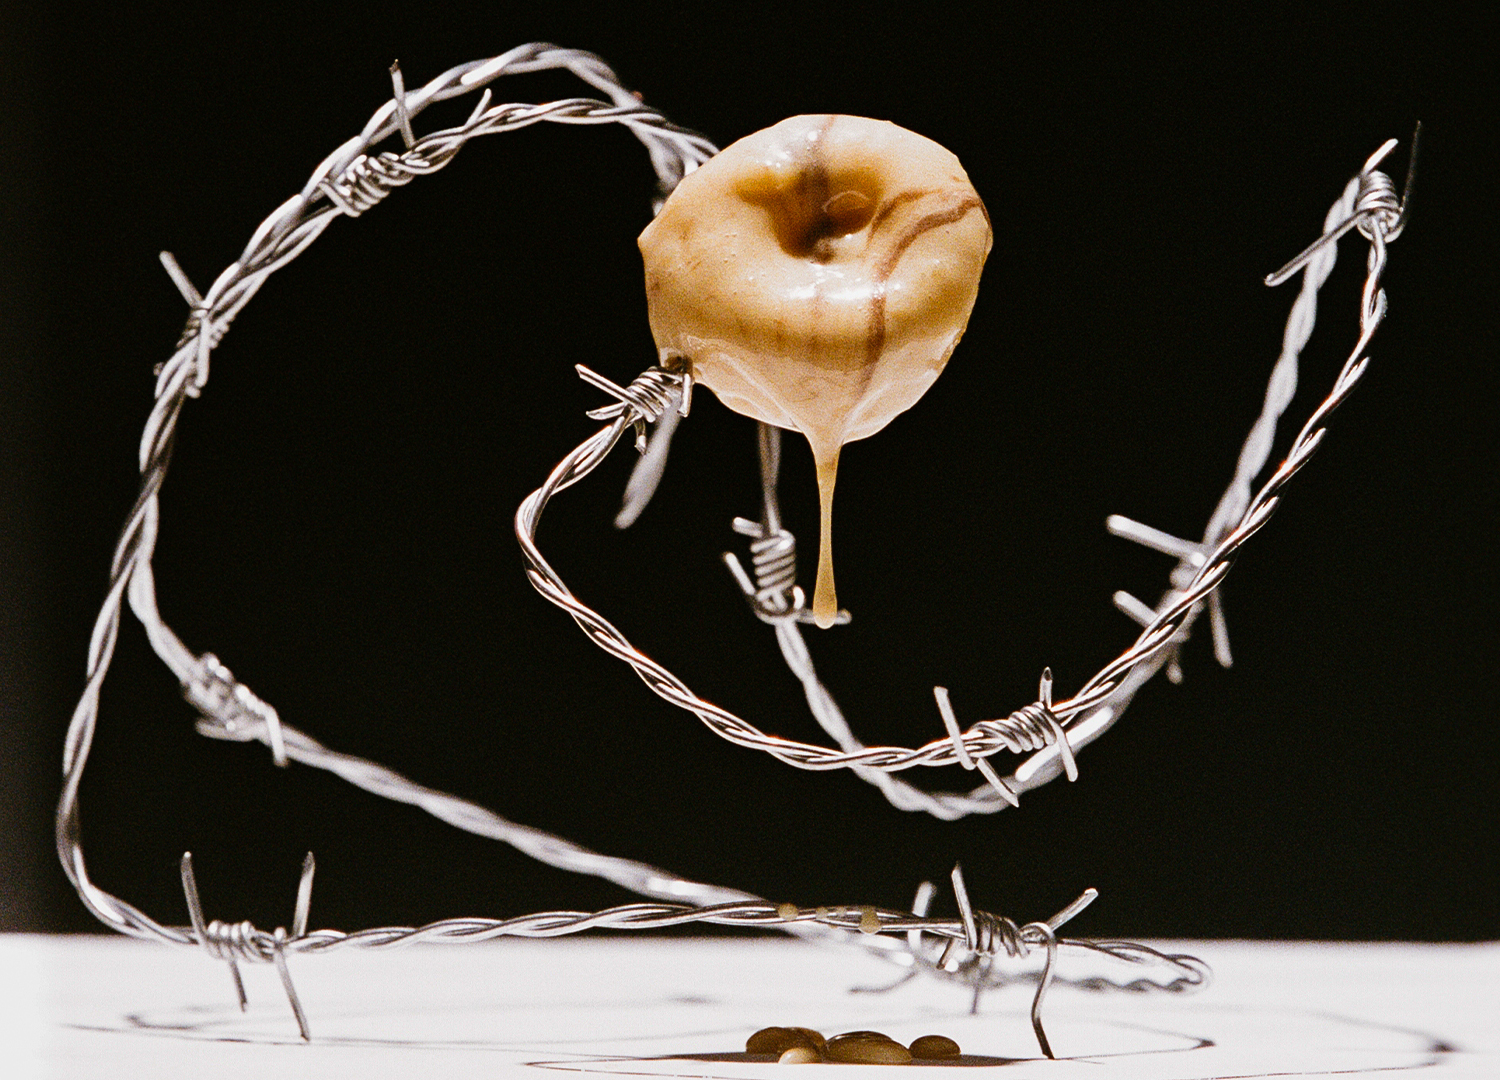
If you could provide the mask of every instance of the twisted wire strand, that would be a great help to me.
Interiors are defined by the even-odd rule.
[[[1262,411],[1252,426],[1240,453],[1232,480],[1216,507],[1204,531],[1205,543],[1216,544],[1228,529],[1243,518],[1253,493],[1252,484],[1264,467],[1273,448],[1278,423],[1294,397],[1298,383],[1300,354],[1310,339],[1316,323],[1318,292],[1331,274],[1337,259],[1337,246],[1329,243],[1316,254],[1304,270],[1301,289],[1292,306],[1284,332],[1282,349],[1269,378]],[[1333,229],[1352,213],[1361,184],[1361,176],[1350,180],[1325,217],[1324,232]]]
[[[593,929],[652,930],[695,924],[753,927],[812,926],[858,934],[867,940],[882,934],[904,934],[913,930],[953,943],[967,953],[968,975],[956,968],[934,973],[972,983],[972,963],[981,958],[1025,958],[1033,948],[1045,947],[1051,925],[1038,921],[1019,928],[1012,920],[981,911],[973,912],[982,934],[973,946],[966,945],[968,931],[963,920],[925,917],[871,906],[809,907],[748,900],[703,906],[674,903],[631,903],[591,912],[557,911],[534,913],[507,919],[453,917],[417,927],[375,927],[349,933],[325,929],[280,938],[249,923],[209,923],[201,941],[192,927],[180,928],[186,944],[205,949],[213,959],[272,964],[278,949],[288,955],[322,953],[347,948],[389,949],[415,944],[461,944],[507,937],[544,938],[566,936]],[[1100,988],[1133,989],[1147,985],[1176,993],[1205,984],[1209,969],[1195,957],[1162,953],[1137,943],[1054,937],[1057,946],[1089,951],[1134,964],[1161,964],[1175,973],[1167,980],[1136,979],[1126,983],[1094,975]],[[1019,979],[996,972],[986,985],[1001,986]],[[918,962],[936,968],[925,957]]]
[[[375,795],[413,805],[454,826],[505,843],[548,865],[601,877],[639,894],[681,903],[656,913],[684,913],[743,901],[757,906],[736,910],[765,913],[770,903],[743,891],[686,880],[648,864],[602,855],[555,835],[509,821],[479,805],[417,784],[377,763],[333,751],[291,726],[283,727],[287,750],[291,760],[330,772]],[[598,927],[650,929],[669,924],[646,924],[649,908],[632,905],[585,918],[577,913],[549,913],[517,920],[448,919],[422,928],[379,928],[377,933],[345,935],[319,930],[318,946],[304,945],[296,937],[286,944],[289,951],[324,951],[329,948],[389,946],[422,939],[461,944],[472,934],[552,936]],[[909,950],[897,939],[869,935],[866,908],[792,908],[776,904],[777,927],[828,944],[855,944],[888,960],[911,963]],[[1163,980],[1143,976],[1127,982],[1096,975],[1084,980],[1056,976],[1055,982],[1092,989],[1184,991],[1207,981],[1207,967],[1189,955],[1166,955],[1136,943],[1059,939],[1059,945],[1174,969],[1174,977]],[[248,926],[213,922],[205,928],[211,957],[271,963],[275,936]],[[223,740],[270,742],[263,719],[249,713],[226,711],[225,715],[200,719],[200,733]],[[969,964],[950,971],[928,962],[923,969],[937,978],[993,988],[1026,979],[993,966]],[[882,932],[901,933],[916,929],[960,940],[963,924],[951,920],[933,921],[876,909]],[[1011,957],[1028,955],[1016,941],[983,929],[977,942],[981,955],[1000,951]],[[977,925],[1015,927],[1014,921],[975,911]],[[549,933],[530,933],[540,927]]]

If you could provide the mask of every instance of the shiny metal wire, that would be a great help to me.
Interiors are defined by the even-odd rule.
[[[158,370],[155,400],[139,445],[140,491],[115,549],[108,589],[90,638],[86,684],[66,735],[56,834],[59,859],[83,903],[104,924],[124,934],[200,949],[235,968],[236,960],[276,964],[304,1037],[309,1029],[292,985],[286,957],[342,947],[387,947],[416,941],[465,942],[504,936],[551,937],[598,927],[647,929],[701,922],[786,928],[838,941],[856,940],[909,967],[961,978],[978,991],[998,983],[992,960],[1044,947],[1049,957],[1033,1005],[1033,1022],[1046,1053],[1038,1014],[1058,946],[1074,946],[1131,963],[1164,964],[1175,973],[1165,982],[1147,978],[1098,984],[1182,989],[1203,982],[1202,964],[1127,943],[1057,940],[1055,930],[1087,902],[1084,898],[1045,923],[1017,924],[970,910],[964,896],[960,922],[874,908],[801,908],[686,879],[643,863],[605,856],[416,783],[373,762],[337,753],[286,723],[210,653],[194,654],[160,617],[151,562],[159,523],[159,498],[182,409],[208,383],[210,355],[237,314],[271,274],[298,256],[337,218],[361,216],[410,180],[442,169],[470,138],[544,122],[624,124],[645,144],[664,193],[715,151],[710,142],[673,124],[632,96],[603,61],[591,54],[538,43],[452,69],[410,95],[394,71],[394,95],[360,132],[321,163],[304,188],[263,221],[238,259],[201,296],[167,254],[164,261],[192,310],[177,350]],[[207,737],[266,743],[278,765],[295,761],[333,772],[367,791],[416,806],[467,831],[501,840],[550,865],[606,878],[658,901],[591,912],[543,912],[510,919],[448,919],[422,927],[377,928],[350,933],[307,929],[312,862],[306,863],[292,930],[261,931],[248,923],[205,922],[187,856],[182,870],[192,925],[166,926],[92,883],[86,870],[79,829],[79,788],[98,719],[99,699],[127,599],[158,655],[179,679]],[[1114,722],[1140,686],[1170,660],[1244,544],[1271,517],[1282,489],[1322,441],[1325,421],[1365,373],[1365,350],[1384,314],[1385,244],[1404,223],[1404,201],[1393,206],[1390,182],[1375,170],[1378,154],[1349,186],[1328,220],[1342,222],[1300,258],[1308,269],[1273,381],[1279,408],[1252,433],[1234,483],[1201,544],[1175,540],[1133,523],[1122,532],[1181,555],[1170,589],[1154,609],[1139,604],[1144,628],[1129,648],[1064,701],[1052,703],[1047,675],[1038,702],[913,749],[862,746],[815,674],[796,621],[804,600],[790,575],[794,554],[781,535],[771,481],[758,534],[752,598],[771,618],[788,664],[804,684],[813,713],[841,746],[836,750],[778,738],[700,698],[570,593],[534,543],[542,512],[555,494],[586,476],[633,426],[641,444],[648,422],[664,425],[687,413],[692,386],[684,372],[653,369],[626,387],[589,378],[617,400],[590,415],[608,423],[569,454],[517,511],[516,530],[534,587],[569,613],[604,650],[630,664],[662,697],[696,714],[717,735],[808,770],[849,769],[882,786],[894,804],[948,818],[996,810],[1071,766],[1071,755]],[[1360,338],[1329,394],[1302,428],[1285,461],[1241,510],[1237,492],[1258,472],[1301,346],[1312,325],[1312,299],[1332,265],[1334,242],[1352,226],[1369,237],[1371,246],[1360,317]],[[542,105],[491,105],[488,83],[503,75],[564,67],[607,94],[609,102],[573,99]],[[990,783],[967,794],[927,794],[890,775],[897,770],[958,763],[979,767]],[[482,88],[481,101],[463,125],[417,138],[411,122],[430,103]],[[986,759],[1002,750],[1030,754],[1010,776],[997,778]],[[921,947],[922,934],[961,942],[936,962]],[[406,149],[372,154],[378,143],[398,134]]]
[[[857,760],[848,765],[862,779],[877,786],[894,806],[948,820],[1018,804],[1018,795],[1065,773],[1076,776],[1073,754],[1117,722],[1139,688],[1164,666],[1173,682],[1181,682],[1180,651],[1206,601],[1216,658],[1227,667],[1232,661],[1218,583],[1241,543],[1267,519],[1280,489],[1311,452],[1321,434],[1305,427],[1289,456],[1292,469],[1274,475],[1257,497],[1258,512],[1251,520],[1252,485],[1269,460],[1279,422],[1296,392],[1300,354],[1315,327],[1318,295],[1336,262],[1336,241],[1354,226],[1367,236],[1379,230],[1388,241],[1405,225],[1406,198],[1396,199],[1393,182],[1376,167],[1395,143],[1391,140],[1364,165],[1326,215],[1323,236],[1267,282],[1275,285],[1300,268],[1304,270],[1303,286],[1289,314],[1281,352],[1270,376],[1263,410],[1244,442],[1234,476],[1198,542],[1181,540],[1116,514],[1107,523],[1112,532],[1178,558],[1169,575],[1170,587],[1154,607],[1124,592],[1115,593],[1115,602],[1144,628],[1132,647],[1056,711],[1037,702],[1018,709],[1005,719],[977,723],[961,740],[949,739],[959,763],[971,768],[970,742],[977,733],[988,734],[1014,753],[1037,752],[1007,777],[986,776],[987,783],[966,793],[928,792],[888,774],[900,762]],[[774,624],[785,663],[802,683],[813,716],[847,756],[869,751],[853,734],[832,695],[818,677],[796,622],[808,620],[801,590],[783,576],[776,578],[776,596],[799,598],[765,604],[759,578],[754,591],[736,559],[725,557],[758,617]],[[1364,372],[1354,365],[1384,311],[1370,320],[1361,314],[1362,339],[1315,418],[1328,415]],[[762,424],[763,518],[757,535],[742,518],[735,521],[736,532],[762,536],[776,518],[776,469],[767,467]],[[794,565],[794,538],[777,528],[780,565]],[[1372,263],[1369,274],[1377,292],[1381,269]],[[947,691],[940,687],[939,708],[946,709]],[[1226,545],[1228,534],[1248,524]]]
[[[620,631],[575,596],[541,553],[535,539],[544,510],[552,496],[586,476],[612,449],[626,426],[640,417],[624,414],[566,456],[543,485],[522,501],[514,522],[531,581],[541,594],[571,615],[589,637],[605,651],[631,665],[651,689],[666,700],[696,715],[706,726],[730,742],[767,753],[796,767],[817,771],[861,766],[892,772],[919,766],[942,766],[961,762],[961,750],[976,761],[1012,747],[1012,742],[1037,719],[1051,714],[1065,736],[1036,751],[1006,781],[1014,794],[1041,785],[1065,770],[1065,757],[1095,739],[1118,718],[1138,687],[1168,660],[1167,646],[1185,633],[1229,571],[1242,545],[1265,525],[1279,504],[1281,491],[1310,458],[1326,435],[1325,420],[1352,391],[1367,369],[1366,348],[1384,316],[1385,302],[1380,283],[1387,257],[1379,209],[1364,217],[1374,232],[1360,314],[1360,336],[1331,391],[1305,423],[1280,466],[1255,494],[1231,528],[1198,544],[1174,541],[1192,552],[1181,560],[1174,582],[1135,641],[1064,702],[1038,701],[1036,711],[973,724],[959,739],[939,738],[916,748],[874,747],[835,750],[768,734],[725,709],[699,697],[665,667],[633,647]],[[1371,183],[1362,173],[1349,183],[1330,217],[1348,217],[1360,190]],[[1274,421],[1259,429],[1262,438],[1274,437]],[[1318,253],[1319,260],[1332,259],[1332,245]],[[657,381],[674,373],[657,371],[650,376]]]

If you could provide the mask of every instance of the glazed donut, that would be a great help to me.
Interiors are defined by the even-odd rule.
[[[822,533],[813,611],[819,626],[831,625],[838,608],[832,573],[831,508],[839,451],[845,442],[871,435],[916,402],[941,372],[967,324],[992,236],[987,212],[955,155],[931,140],[887,122],[848,116],[797,116],[736,142],[683,179],[639,240],[644,262],[650,324],[663,366],[685,366],[734,411],[807,436],[818,466]]]

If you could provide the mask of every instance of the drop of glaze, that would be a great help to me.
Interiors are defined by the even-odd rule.
[[[814,445],[820,508],[820,544],[813,606],[814,624],[823,630],[834,625],[839,610],[834,579],[832,555],[832,506],[841,446],[834,446],[831,451]]]

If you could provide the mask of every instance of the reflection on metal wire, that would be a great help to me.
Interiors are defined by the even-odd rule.
[[[927,918],[932,889],[924,886],[914,914],[867,907],[801,908],[686,879],[643,863],[607,856],[502,818],[472,803],[419,785],[380,765],[328,749],[288,724],[211,654],[195,655],[166,624],[158,610],[152,565],[159,518],[158,500],[183,406],[206,386],[212,350],[267,277],[303,252],[335,218],[365,214],[401,185],[443,168],[470,138],[544,122],[625,125],[646,145],[664,193],[716,151],[706,139],[673,125],[630,93],[598,56],[548,45],[526,45],[493,59],[460,65],[410,95],[393,67],[393,97],[357,135],[320,164],[305,187],[260,224],[241,256],[201,295],[166,252],[162,260],[192,310],[177,349],[157,371],[156,398],[139,446],[140,490],[115,549],[108,590],[89,642],[87,683],[67,731],[56,834],[60,862],[88,911],[120,933],[198,949],[229,964],[243,1005],[237,961],[274,963],[305,1039],[310,1029],[290,978],[287,956],[339,948],[566,935],[597,927],[649,929],[693,923],[778,927],[828,940],[857,941],[912,969],[962,979],[975,993],[1012,979],[997,971],[995,959],[1046,950],[1031,1015],[1039,1044],[1051,1056],[1039,1015],[1059,947],[1076,947],[1130,963],[1164,964],[1177,972],[1169,981],[1079,980],[1085,985],[1184,989],[1204,982],[1203,964],[1129,943],[1058,940],[1054,931],[1094,898],[1091,890],[1050,920],[1022,925],[972,909],[958,871],[954,874],[960,921]],[[569,454],[516,512],[516,530],[534,587],[569,613],[604,650],[630,664],[659,695],[692,712],[720,736],[808,770],[848,769],[880,786],[895,805],[949,818],[996,810],[1063,771],[1076,776],[1073,755],[1116,721],[1140,685],[1169,663],[1244,543],[1271,517],[1283,488],[1325,437],[1322,424],[1365,373],[1364,351],[1383,316],[1386,245],[1405,225],[1405,206],[1376,165],[1389,147],[1368,162],[1330,213],[1325,237],[1298,258],[1307,271],[1261,417],[1247,442],[1235,478],[1201,543],[1184,542],[1119,518],[1110,527],[1179,558],[1170,589],[1154,609],[1131,597],[1121,604],[1144,624],[1135,642],[1066,701],[1052,702],[1050,673],[1044,674],[1037,703],[960,731],[945,690],[936,695],[948,734],[915,749],[862,746],[815,673],[799,628],[806,598],[795,584],[795,551],[776,509],[777,435],[762,427],[763,515],[739,529],[752,537],[753,581],[735,559],[730,566],[757,615],[769,622],[820,723],[840,745],[836,750],[779,738],[698,697],[569,591],[535,546],[536,530],[549,499],[590,472],[632,427],[650,462],[625,507],[637,514],[660,475],[661,455],[651,460],[645,425],[688,414],[690,374],[653,368],[624,388],[583,369],[580,374],[616,399],[590,415],[608,423]],[[543,912],[510,919],[451,919],[419,927],[308,931],[313,862],[305,862],[291,931],[205,921],[189,855],[180,867],[191,925],[165,926],[89,880],[81,847],[78,793],[98,717],[99,700],[126,600],[200,716],[198,731],[213,738],[265,742],[278,766],[295,761],[330,771],[373,793],[418,807],[469,832],[503,841],[550,865],[599,876],[657,900],[591,912]],[[1304,425],[1284,462],[1252,498],[1249,485],[1265,464],[1276,425],[1295,387],[1297,355],[1312,329],[1315,293],[1332,267],[1335,241],[1354,227],[1371,243],[1357,344],[1328,395]],[[493,105],[486,85],[500,75],[564,67],[607,94],[609,102],[573,99],[542,105]],[[928,794],[889,774],[902,769],[957,763],[980,770],[989,783],[967,794]],[[411,123],[429,104],[481,88],[484,94],[464,125],[417,138]],[[986,760],[1002,750],[1029,754],[1018,769],[1002,778]],[[399,133],[405,150],[373,154],[376,145]],[[939,954],[928,953],[923,934],[946,940]],[[1222,613],[1214,609],[1216,645],[1222,635]]]

